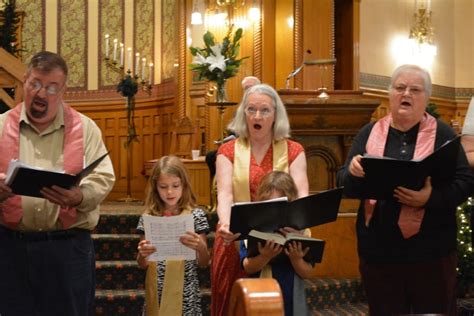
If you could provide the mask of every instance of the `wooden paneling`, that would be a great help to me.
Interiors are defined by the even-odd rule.
[[[324,240],[326,241],[322,263],[316,264],[313,270],[314,276],[323,277],[342,277],[351,278],[360,276],[358,268],[359,262],[357,251],[357,243],[355,227],[356,217],[356,213],[340,213],[336,222],[331,223],[311,228],[312,237]]]
[[[131,152],[131,180],[132,198],[143,199],[146,182],[143,176],[143,166],[145,161],[168,153],[169,148],[171,123],[175,114],[174,97],[157,99],[136,99],[134,119],[139,142],[133,142]],[[94,120],[102,131],[105,144],[110,152],[116,177],[116,184],[107,199],[111,200],[126,197],[127,185],[127,150],[124,146],[127,138],[127,121],[124,100],[109,100],[101,100],[71,100],[67,102],[82,113]]]

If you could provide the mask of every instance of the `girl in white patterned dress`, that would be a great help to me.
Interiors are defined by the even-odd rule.
[[[196,200],[191,188],[186,170],[180,159],[174,156],[163,156],[155,165],[149,180],[147,196],[145,202],[145,210],[144,214],[156,216],[176,216],[182,214],[192,214],[194,222],[194,232],[186,232],[179,240],[183,245],[196,251],[196,260],[184,260],[184,281],[182,301],[182,315],[202,315],[197,266],[205,267],[209,264],[210,256],[207,245],[206,235],[210,229],[205,212],[196,206],[195,201]],[[156,311],[163,311],[163,305],[175,305],[175,303],[161,301],[164,285],[167,261],[158,261],[156,265],[149,262],[147,257],[158,250],[143,235],[138,245],[137,262],[141,268],[148,269],[146,286],[147,294],[147,301],[152,303],[145,303],[143,314],[149,316]],[[143,216],[141,216],[137,227],[138,231],[144,233]],[[158,294],[156,302],[150,298],[150,289],[155,293],[155,288]],[[150,282],[149,274],[156,276],[156,282]]]

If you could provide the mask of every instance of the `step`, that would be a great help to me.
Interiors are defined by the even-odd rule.
[[[349,304],[361,302],[365,302],[366,301],[363,288],[360,279],[354,278],[343,278],[339,279],[329,278],[313,278],[305,280],[305,284],[307,300],[313,310],[325,309],[342,304]]]
[[[137,247],[140,240],[140,235],[136,234],[92,234],[92,238],[93,238],[96,256],[96,260],[99,261],[124,260],[129,261],[136,260],[137,251]]]
[[[120,290],[127,289],[144,289],[145,275],[145,270],[139,267],[136,261],[96,261],[96,289],[105,290],[109,289],[112,290],[116,289]],[[210,268],[209,266],[205,268],[198,268],[198,277],[200,286],[202,289],[206,288],[210,288]]]
[[[95,303],[95,315],[112,316],[120,315],[129,316],[141,315],[144,301],[145,294],[144,290],[96,290]],[[211,297],[211,293],[210,289],[201,289],[201,303],[203,316],[210,316]]]
[[[145,270],[140,268],[135,260],[133,261],[96,261],[96,290],[113,290],[136,289],[144,289]]]
[[[98,224],[92,233],[99,234],[136,234],[136,228],[141,214],[131,214],[115,213],[109,212],[107,213],[101,213],[100,218]]]
[[[95,299],[95,315],[113,316],[118,315],[128,316],[137,315],[141,315],[144,301],[144,290],[96,290]]]
[[[315,316],[333,316],[331,315],[338,316],[364,316],[369,315],[368,310],[368,306],[366,303],[358,302],[359,303],[354,303],[338,304],[329,308],[323,309],[313,309],[310,311],[310,315]]]

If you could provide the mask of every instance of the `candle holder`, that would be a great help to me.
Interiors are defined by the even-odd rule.
[[[126,174],[126,197],[120,199],[117,201],[128,203],[138,201],[140,200],[132,197],[131,187],[133,152],[133,143],[139,141],[135,126],[134,118],[135,104],[135,97],[139,87],[149,95],[151,95],[152,88],[151,81],[147,82],[144,78],[141,78],[137,75],[132,75],[132,72],[129,68],[125,73],[123,65],[118,65],[117,60],[111,60],[107,57],[104,58],[107,68],[115,72],[124,76],[120,81],[117,87],[117,92],[120,92],[122,96],[127,98],[126,104],[127,114],[127,139],[124,145],[127,151],[127,156],[126,161],[127,165]]]

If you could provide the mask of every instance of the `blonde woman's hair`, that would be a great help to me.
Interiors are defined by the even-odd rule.
[[[298,196],[298,193],[296,185],[292,177],[287,173],[280,171],[274,171],[269,173],[263,177],[259,185],[257,192],[257,199],[261,201],[270,199],[274,192],[278,192],[282,196],[287,196],[289,201],[295,200]]]
[[[228,129],[236,133],[240,137],[248,139],[249,135],[245,111],[248,105],[248,100],[250,95],[255,93],[267,95],[271,98],[275,112],[275,120],[273,126],[273,140],[281,140],[290,137],[290,125],[286,109],[281,99],[276,91],[270,86],[266,84],[258,84],[247,89],[233,119],[228,126]]]
[[[196,199],[191,187],[187,172],[185,167],[181,160],[178,157],[170,155],[171,156],[164,156],[157,161],[154,166],[150,177],[149,177],[145,203],[145,214],[162,216],[166,206],[164,202],[160,197],[157,189],[157,185],[160,175],[165,174],[175,176],[181,180],[182,190],[182,195],[178,202],[178,210],[180,214],[184,210],[191,211],[196,205]]]

